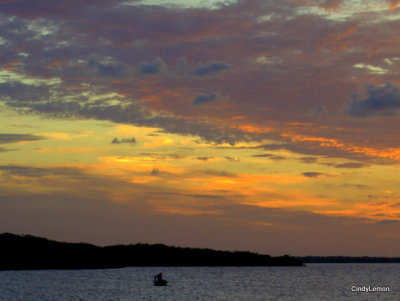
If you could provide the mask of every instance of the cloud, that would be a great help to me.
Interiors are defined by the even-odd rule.
[[[212,170],[206,170],[201,172],[206,175],[208,175],[222,177],[227,177],[232,178],[237,177],[237,175],[233,173],[228,172],[223,170],[222,171]]]
[[[28,177],[32,177],[36,178],[51,175],[55,175],[71,177],[75,178],[84,175],[80,169],[67,167],[62,167],[48,168],[31,166],[17,165],[4,165],[0,166],[0,170],[8,174],[12,175]]]
[[[114,121],[112,122],[130,124],[140,126],[154,127],[161,128],[163,132],[194,136],[197,135],[206,141],[218,143],[228,143],[232,145],[240,141],[261,141],[265,135],[254,133],[246,133],[238,129],[234,129],[227,127],[217,126],[201,120],[175,116],[168,114],[158,113],[151,110],[143,103],[135,100],[126,100],[126,104],[114,104],[115,99],[106,97],[104,101],[99,100],[93,103],[69,100],[53,100],[37,103],[30,103],[24,104],[26,109],[30,109],[32,113],[36,112],[59,118],[81,118]]]
[[[386,224],[394,224],[399,223],[399,220],[392,219],[390,220],[382,220],[375,223],[378,224],[383,225]]]
[[[121,77],[125,75],[126,75],[126,71],[124,65],[116,63],[108,62],[98,62],[94,59],[90,59],[88,64],[88,68],[92,68],[101,76],[113,78],[117,77]]]
[[[0,144],[4,144],[13,143],[30,141],[34,141],[46,139],[45,137],[29,134],[0,134]]]
[[[8,165],[4,166],[0,166],[0,170],[8,173],[9,174],[21,176],[38,177],[39,177],[51,174],[50,169],[41,168],[35,167],[22,166],[12,165]]]
[[[324,0],[319,6],[327,10],[334,10],[339,8],[343,1],[344,0]]]
[[[230,69],[230,67],[227,63],[223,62],[212,62],[207,65],[201,65],[192,71],[193,74],[200,77],[209,76],[211,76],[219,74],[226,70]]]
[[[317,157],[302,157],[300,158],[299,159],[299,160],[305,163],[310,163],[308,164],[315,163],[319,160],[318,159]]]
[[[344,184],[340,186],[345,187],[349,187],[353,188],[360,189],[364,190],[369,187],[368,185],[360,184]]]
[[[240,160],[241,159],[228,156],[223,157],[227,160],[231,162],[240,162]]]
[[[264,145],[260,145],[256,148],[259,148],[265,150],[285,150],[289,149],[289,144],[262,144]]]
[[[388,0],[388,1],[390,4],[390,9],[391,11],[395,10],[400,3],[400,0]]]
[[[184,194],[185,196],[197,198],[206,199],[221,199],[224,197],[222,196],[216,195],[200,194]]]
[[[340,164],[335,164],[334,167],[339,168],[361,168],[366,167],[369,165],[362,163],[344,163]]]
[[[372,84],[368,84],[366,87],[368,96],[364,99],[360,99],[360,96],[357,94],[353,95],[351,104],[349,107],[349,111],[350,115],[359,117],[382,116],[391,116],[395,115],[400,108],[400,89],[396,86],[390,83],[387,83],[383,86],[376,86]]]
[[[218,0],[198,1],[177,0],[171,1],[149,0],[133,0],[129,1],[124,1],[121,5],[134,6],[158,6],[167,8],[172,9],[203,9],[216,10],[221,8],[232,3],[234,3],[238,0],[228,0],[222,1]]]
[[[0,99],[17,99],[20,101],[39,101],[45,99],[49,97],[49,86],[40,86],[24,84],[19,82],[10,82],[0,83]]]
[[[371,73],[372,74],[384,74],[388,72],[388,70],[378,66],[369,65],[367,64],[359,63],[354,65],[355,68],[363,69]]]
[[[305,172],[301,174],[304,176],[310,178],[317,178],[325,175],[324,173],[314,172]]]
[[[166,66],[164,62],[161,58],[158,57],[153,60],[154,61],[149,62],[145,61],[140,64],[139,69],[137,73],[139,75],[153,75],[161,73],[166,67]]]
[[[270,159],[278,161],[282,160],[286,160],[286,157],[282,156],[271,156]]]
[[[269,158],[269,159],[278,161],[281,160],[285,160],[286,158],[282,156],[278,156],[271,154],[258,154],[256,155],[252,155],[252,157],[259,158]]]
[[[136,139],[134,137],[130,139],[125,138],[121,139],[115,138],[112,140],[111,144],[134,144],[136,143]]]
[[[197,157],[196,159],[203,161],[209,161],[207,160],[212,159],[215,157]]]
[[[346,163],[321,163],[324,165],[336,168],[342,168],[355,169],[367,167],[370,165],[366,163],[352,162],[348,162]]]
[[[200,94],[195,97],[192,101],[192,105],[196,106],[208,104],[213,102],[217,100],[218,98],[217,94],[216,93],[212,93],[208,95],[204,94]]]

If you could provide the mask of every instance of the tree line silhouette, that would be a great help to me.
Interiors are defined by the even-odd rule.
[[[117,268],[139,266],[303,266],[302,261],[291,256],[286,255],[278,257],[273,257],[245,251],[220,251],[209,249],[185,248],[155,244],[116,245],[101,247],[85,243],[74,243],[60,242],[30,235],[17,235],[9,233],[0,234],[0,247],[2,254],[0,261],[0,270],[9,270],[56,269],[92,269]]]

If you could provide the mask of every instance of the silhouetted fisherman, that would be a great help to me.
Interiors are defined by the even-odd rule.
[[[162,273],[161,272],[155,276],[154,279],[156,282],[164,280],[162,278]]]
[[[154,282],[153,280],[155,286],[166,286],[168,282],[169,281],[164,280],[162,277],[162,273],[157,274],[154,278]]]

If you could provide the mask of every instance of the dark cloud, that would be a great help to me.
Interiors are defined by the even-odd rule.
[[[185,156],[183,156],[176,154],[155,153],[144,152],[146,153],[140,153],[139,156],[143,156],[150,157],[155,160],[176,160],[185,158]]]
[[[282,156],[271,156],[270,159],[278,161],[282,160],[286,160],[286,157]]]
[[[314,157],[301,157],[303,158],[299,158],[299,160],[305,163],[313,163],[317,162],[318,158]]]
[[[184,194],[185,196],[197,198],[204,199],[221,199],[224,197],[217,195],[200,194]]]
[[[361,117],[378,116],[378,115],[389,116],[396,115],[400,107],[400,89],[396,86],[390,83],[387,83],[383,86],[377,86],[370,84],[366,85],[368,97],[364,99],[360,99],[360,95],[356,94],[352,96],[352,102],[349,108],[349,113],[353,116]]]
[[[32,177],[38,177],[45,176],[51,174],[51,173],[50,169],[34,167],[21,166],[13,165],[8,165],[4,166],[0,166],[0,170],[9,174],[21,176]]]
[[[30,19],[49,17],[56,18],[64,18],[74,16],[74,15],[78,16],[82,15],[82,11],[87,11],[88,8],[99,8],[108,6],[112,6],[121,1],[120,0],[100,1],[88,0],[83,3],[77,0],[61,1],[56,2],[49,0],[10,0],[6,1],[1,1],[0,6],[0,10],[4,13]]]
[[[223,171],[211,170],[208,170],[201,172],[207,175],[209,175],[221,177],[235,177],[238,175],[229,172]]]
[[[344,184],[340,186],[345,187],[347,187],[359,189],[363,189],[363,190],[369,187],[368,185],[360,184]]]
[[[227,63],[223,62],[212,62],[207,65],[202,65],[193,70],[193,74],[200,77],[207,76],[211,76],[219,74],[226,70],[230,69],[230,67]]]
[[[214,158],[212,157],[197,157],[198,160],[205,161],[209,161],[207,160]]]
[[[232,145],[240,141],[260,141],[264,138],[262,134],[252,133],[246,133],[240,130],[226,127],[219,127],[200,120],[174,116],[167,114],[157,113],[151,110],[144,104],[138,101],[130,100],[125,104],[109,104],[112,99],[108,100],[89,103],[78,101],[69,101],[55,100],[37,103],[32,103],[24,104],[26,109],[30,109],[32,113],[40,113],[59,118],[79,118],[103,120],[107,120],[119,123],[124,123],[139,126],[144,126],[157,127],[163,129],[163,132],[180,134],[185,135],[197,135],[206,141],[218,143],[228,143]]]
[[[29,177],[42,177],[50,175],[55,175],[71,177],[83,177],[83,174],[81,170],[76,168],[49,168],[29,166],[19,165],[4,165],[0,166],[0,170],[10,175]]]
[[[264,149],[265,150],[287,150],[289,148],[289,144],[266,144],[262,145],[260,145],[256,148]]]
[[[232,162],[240,162],[240,160],[241,159],[232,157],[226,156],[224,158],[229,161]]]
[[[310,178],[317,178],[325,175],[324,173],[314,172],[305,172],[301,174],[304,176]]]
[[[34,141],[46,139],[45,137],[29,134],[0,134],[0,144],[14,143],[28,141]]]
[[[275,155],[269,154],[258,154],[256,155],[252,155],[252,157],[260,158],[267,157],[271,157]]]
[[[388,224],[394,224],[399,223],[399,220],[391,219],[390,220],[389,219],[385,220],[382,220],[375,223],[381,225]]]
[[[361,168],[366,167],[369,165],[362,163],[343,163],[341,164],[335,164],[334,167],[339,168],[347,168],[351,169],[354,168]]]
[[[342,4],[343,0],[324,0],[318,5],[321,7],[327,10],[332,10],[336,9]]]
[[[282,156],[279,156],[271,154],[259,154],[257,155],[252,155],[252,157],[259,158],[268,158],[272,160],[285,160],[286,158]]]
[[[192,101],[192,103],[194,106],[203,105],[216,101],[218,98],[217,94],[216,93],[212,93],[208,95],[204,94],[200,94],[195,97]]]
[[[121,139],[115,138],[112,140],[111,144],[134,144],[136,143],[136,139],[134,137],[129,139],[125,138]]]
[[[50,87],[46,86],[37,86],[33,85],[23,84],[19,82],[6,82],[0,84],[0,99],[6,100],[11,99],[16,99],[20,101],[38,101],[49,98],[49,91]]]
[[[153,75],[161,73],[166,67],[165,63],[164,62],[161,58],[158,57],[153,60],[154,61],[148,62],[146,61],[141,63],[139,67],[139,69],[137,73],[139,75]]]
[[[127,73],[124,66],[122,64],[112,63],[105,63],[97,62],[96,60],[92,59],[90,59],[88,64],[88,68],[92,68],[93,69],[101,76],[113,78],[125,76]]]

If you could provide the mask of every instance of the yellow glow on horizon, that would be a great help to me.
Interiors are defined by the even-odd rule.
[[[95,148],[81,147],[71,147],[66,146],[66,147],[46,148],[47,147],[41,148],[37,148],[39,149],[34,150],[34,152],[53,153],[93,153],[93,155],[96,151],[96,149]]]
[[[45,136],[46,137],[53,138],[61,140],[70,140],[71,138],[69,134],[65,133],[42,133],[41,135]]]
[[[256,148],[261,143],[274,143],[273,141],[253,142],[240,142],[234,145],[209,143],[198,138],[166,133],[157,128],[115,124],[93,120],[71,122],[63,120],[50,120],[45,124],[31,116],[32,132],[46,139],[31,141],[19,141],[6,146],[20,149],[12,152],[0,152],[4,165],[28,166],[46,169],[48,173],[37,178],[30,176],[14,175],[10,178],[5,169],[0,171],[0,177],[8,179],[7,188],[21,190],[34,194],[76,191],[92,190],[102,195],[111,202],[128,205],[137,198],[149,203],[156,212],[177,215],[206,215],[223,216],[223,212],[212,208],[213,204],[223,200],[232,204],[253,206],[261,208],[277,208],[312,212],[324,215],[363,218],[372,222],[388,219],[397,219],[398,210],[393,206],[397,201],[400,193],[396,188],[396,168],[392,166],[378,166],[372,165],[367,168],[334,168],[341,162],[334,158],[313,157],[314,161],[307,163],[301,161],[304,155],[285,150],[269,150],[266,157],[253,156],[267,152]],[[296,142],[314,143],[321,147],[332,147],[377,158],[400,159],[400,149],[392,148],[384,150],[351,145],[335,139],[314,136],[310,135],[284,134],[286,138]],[[376,205],[377,199],[366,199],[378,191],[393,199],[389,205]],[[116,189],[82,181],[85,176],[109,180]],[[249,124],[242,125],[245,132],[266,133],[270,128]],[[80,171],[82,176],[77,177],[57,174],[65,168]],[[120,140],[136,138],[136,144],[112,144],[114,137]],[[3,127],[5,132],[26,133],[26,128]],[[20,124],[19,116],[8,118],[8,124]],[[291,128],[312,126],[308,124],[291,123]],[[159,200],[147,195],[149,191],[160,194]],[[302,174],[315,172],[318,176],[309,178]],[[205,197],[191,198],[194,194]],[[262,226],[273,226],[267,222]]]

